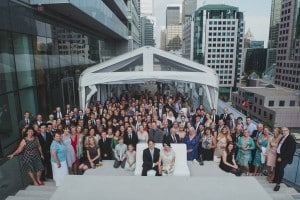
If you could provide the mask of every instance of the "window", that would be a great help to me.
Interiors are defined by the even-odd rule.
[[[259,100],[259,105],[262,105],[262,99]]]
[[[285,102],[283,101],[279,101],[279,105],[280,107],[284,107]]]
[[[273,119],[273,115],[271,113],[269,116],[270,121],[271,120]]]
[[[270,100],[268,104],[269,107],[273,107],[274,105],[274,101],[272,100]]]
[[[258,112],[259,115],[261,115],[261,109],[259,109]]]
[[[264,111],[264,117],[267,117],[267,113],[268,112]]]
[[[296,105],[295,100],[291,100],[290,103],[290,107],[295,107],[295,103]]]

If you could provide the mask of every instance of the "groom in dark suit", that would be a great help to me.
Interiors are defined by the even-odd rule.
[[[143,154],[143,163],[142,168],[143,166],[142,172],[142,176],[147,176],[147,172],[152,169],[156,171],[156,176],[157,176],[161,175],[159,173],[160,162],[159,164],[160,152],[161,151],[157,148],[155,148],[155,145],[153,140],[149,139],[148,142],[148,148],[144,149]]]
[[[296,150],[296,142],[293,136],[289,133],[289,129],[283,126],[282,131],[283,136],[280,140],[278,144],[277,151],[277,157],[275,171],[275,176],[274,181],[276,184],[274,188],[274,191],[279,191],[280,187],[280,184],[284,175],[284,168],[288,165],[286,164],[291,164],[293,161],[293,156]]]

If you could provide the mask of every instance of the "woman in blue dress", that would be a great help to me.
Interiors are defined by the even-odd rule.
[[[263,133],[263,134],[258,135],[257,138],[258,138],[256,142],[256,152],[253,163],[254,167],[255,167],[253,175],[255,176],[259,173],[262,173],[263,168],[265,164],[265,159],[266,151],[268,144],[270,138],[269,129],[265,127]]]
[[[249,136],[249,132],[248,129],[244,129],[244,136],[240,137],[237,144],[238,152],[236,160],[239,165],[246,170],[246,175],[249,175],[249,164],[251,161],[252,151],[255,147],[255,144],[253,139]]]
[[[183,143],[185,143],[187,147],[187,160],[192,161],[197,161],[199,156],[198,153],[199,139],[196,135],[196,132],[194,128],[190,128],[189,130],[189,134],[185,136]]]

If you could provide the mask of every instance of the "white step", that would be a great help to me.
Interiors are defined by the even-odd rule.
[[[52,191],[48,191],[34,190],[28,190],[30,191],[24,190],[20,190],[20,192],[19,190],[15,196],[33,197],[34,197],[50,198],[51,197],[53,193]],[[42,187],[40,186],[35,186],[38,187]]]
[[[49,200],[50,198],[37,197],[29,196],[28,197],[22,196],[9,196],[5,199],[8,200]]]
[[[30,185],[24,190],[29,191],[33,190],[36,191],[49,191],[53,192],[57,189],[56,188],[55,186],[47,186],[49,185],[39,186],[38,187],[36,186]]]

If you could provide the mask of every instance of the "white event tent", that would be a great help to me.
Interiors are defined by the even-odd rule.
[[[145,46],[91,67],[90,67],[81,73],[79,81],[79,88],[80,108],[86,108],[93,96],[98,101],[102,101],[114,95],[119,95],[125,85],[133,85],[135,84],[144,85],[148,83],[174,83],[175,88],[181,84],[183,84],[189,90],[193,90],[193,96],[202,96],[210,109],[217,108],[218,96],[218,77],[215,71],[203,65],[169,53],[153,47]],[[112,85],[117,87],[117,92],[112,92]]]

